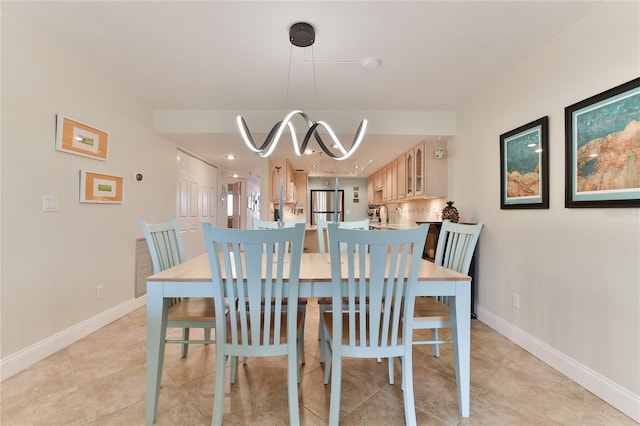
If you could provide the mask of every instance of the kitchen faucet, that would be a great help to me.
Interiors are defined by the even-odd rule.
[[[386,205],[380,205],[379,210],[379,222],[381,222],[388,223],[389,219],[388,214],[388,209]]]

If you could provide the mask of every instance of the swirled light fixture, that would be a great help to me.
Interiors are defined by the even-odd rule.
[[[275,124],[267,136],[264,142],[258,146],[252,136],[245,119],[241,116],[235,117],[242,138],[247,147],[262,157],[267,157],[272,154],[284,132],[286,128],[291,136],[294,147],[295,154],[300,157],[305,151],[312,135],[320,147],[328,156],[337,160],[344,160],[350,157],[360,145],[364,137],[368,123],[366,119],[362,120],[357,130],[350,148],[346,149],[329,124],[323,121],[314,122],[307,114],[300,110],[292,110],[283,119]],[[309,47],[315,42],[315,31],[309,23],[296,23],[290,27],[289,40],[291,44],[300,47]],[[299,145],[295,129],[290,120],[297,115],[301,116],[307,124],[308,129],[300,147]],[[338,150],[338,154],[331,150],[318,133],[318,128],[323,128],[332,140],[331,146]],[[291,68],[291,59],[288,67]]]
[[[259,146],[255,143],[245,120],[242,116],[237,116],[236,120],[243,140],[248,148],[262,157],[267,157],[272,154],[286,128],[288,129],[291,136],[296,155],[300,156],[304,153],[311,138],[313,136],[322,150],[329,156],[337,160],[344,160],[350,157],[357,149],[363,140],[366,129],[368,123],[366,119],[362,120],[357,130],[353,141],[349,149],[346,149],[329,125],[329,124],[323,121],[313,122],[308,115],[299,110],[293,110],[284,119],[276,123],[271,130],[263,143]],[[296,115],[300,115],[306,122],[309,127],[303,140],[299,147],[296,132],[290,120]],[[330,150],[317,131],[318,126],[324,128],[330,137],[335,147],[341,154],[337,154]]]

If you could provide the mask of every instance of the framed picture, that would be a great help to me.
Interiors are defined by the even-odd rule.
[[[108,159],[108,133],[62,115],[57,115],[56,138],[56,150],[105,161]]]
[[[85,170],[80,170],[80,203],[123,203],[123,177],[104,174]]]
[[[539,119],[519,127],[500,136],[500,167],[501,209],[549,209],[548,132],[548,115]]]
[[[640,77],[565,108],[565,148],[566,152],[565,185],[565,207],[640,207]]]

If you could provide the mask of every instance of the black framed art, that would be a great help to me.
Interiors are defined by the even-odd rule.
[[[500,135],[500,167],[501,209],[549,209],[548,134],[548,116],[546,116]]]
[[[640,77],[574,104],[565,108],[565,207],[640,207]]]

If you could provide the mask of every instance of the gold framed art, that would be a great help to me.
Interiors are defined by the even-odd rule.
[[[60,114],[57,117],[56,140],[56,150],[99,160],[107,161],[108,157],[108,142],[109,136],[108,132],[98,129]]]
[[[80,203],[123,203],[123,177],[88,171],[84,169],[80,171]]]

